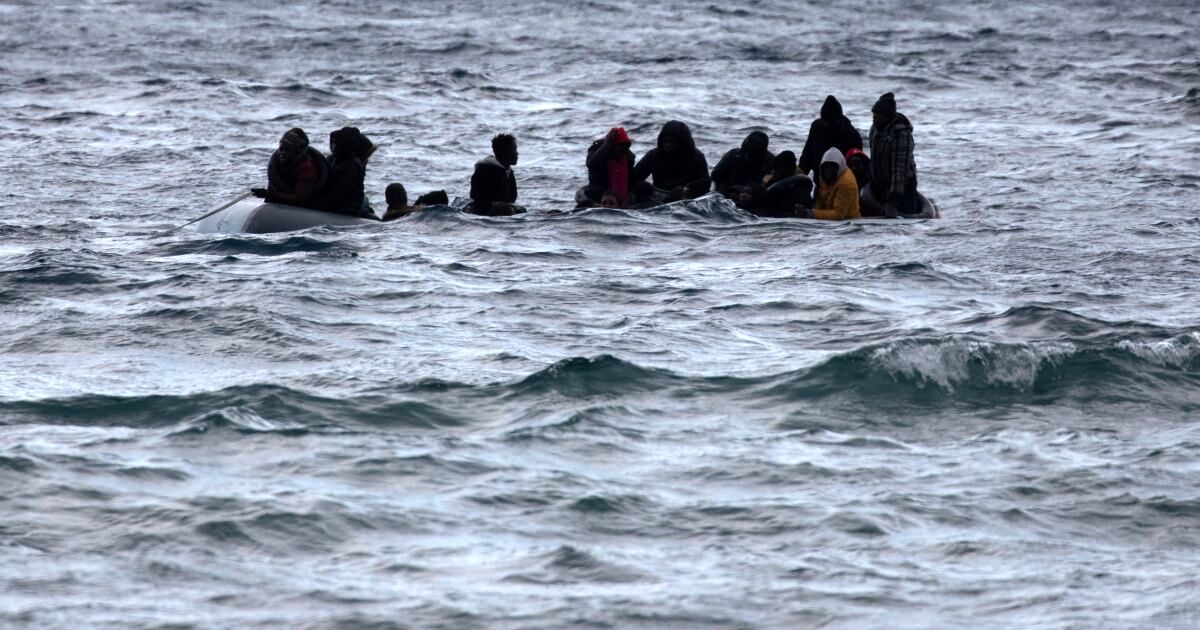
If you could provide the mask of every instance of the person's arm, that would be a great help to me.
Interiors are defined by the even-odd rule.
[[[509,203],[516,203],[518,196],[518,189],[514,173],[511,168],[506,170],[506,181],[507,185],[506,190],[507,194],[505,200]]]
[[[911,176],[909,168],[913,161],[913,138],[910,130],[902,129],[895,137],[892,175],[888,199],[890,203],[898,204],[906,188],[908,180]]]
[[[471,179],[470,197],[473,201],[475,214],[490,214],[492,204],[497,200],[496,192],[503,182],[497,182],[494,176],[494,170],[483,164],[477,164]]]
[[[696,150],[687,174],[688,180],[685,186],[687,196],[695,198],[703,195],[708,192],[711,187],[711,181],[706,160],[702,153],[698,150]]]
[[[818,150],[816,141],[816,137],[819,133],[818,128],[818,121],[814,121],[810,126],[809,132],[798,162],[798,167],[803,174],[808,174],[818,169],[820,160],[822,156],[815,155]]]
[[[652,175],[655,165],[657,154],[657,149],[651,149],[635,164],[633,172],[633,179],[636,181],[644,181]]]
[[[728,187],[728,181],[731,177],[735,159],[736,149],[727,152],[713,169],[711,175],[711,179],[715,186],[717,191],[724,194]]]
[[[589,152],[585,163],[586,167],[590,169],[598,168],[604,165],[613,149],[613,145],[610,142],[611,132],[603,140],[599,141],[599,145],[595,144]]]

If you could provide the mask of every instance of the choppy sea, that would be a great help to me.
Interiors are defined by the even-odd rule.
[[[4,0],[0,6],[0,623],[2,628],[1196,628],[1200,620],[1200,9],[1194,1],[664,2],[98,1],[48,3]],[[827,93],[835,94],[863,132],[875,97],[888,90],[914,124],[921,189],[940,205],[943,220],[885,225],[755,219],[714,198],[646,211],[550,212],[571,208],[588,144],[614,124],[627,127],[641,156],[667,119],[688,121],[711,166],[752,128],[770,132],[772,150],[798,150]],[[383,147],[369,163],[368,190],[377,209],[388,182],[465,197],[471,168],[500,130],[519,136],[522,217],[493,219],[438,209],[385,225],[267,235],[157,234],[264,182],[266,160],[283,130],[302,125],[321,149],[341,125],[356,125]]]

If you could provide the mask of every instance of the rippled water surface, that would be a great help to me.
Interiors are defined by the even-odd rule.
[[[395,628],[1193,628],[1200,624],[1200,299],[1200,8],[1194,2],[878,3],[596,2],[108,2],[0,4],[0,615],[2,627]],[[588,143],[613,124],[628,127],[640,156],[668,118],[687,120],[712,164],[753,128],[770,132],[773,148],[798,151],[826,93],[836,93],[865,132],[873,99],[891,89],[914,124],[922,189],[942,207],[943,220],[889,225],[757,220],[712,197],[644,212],[568,212]],[[438,209],[387,225],[263,235],[157,234],[262,183],[266,160],[281,131],[300,124],[323,150],[328,131],[354,124],[384,146],[369,165],[368,187],[377,208],[388,181],[465,196],[471,166],[499,130],[519,135],[522,218],[488,219]]]

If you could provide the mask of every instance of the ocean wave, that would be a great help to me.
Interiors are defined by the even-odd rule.
[[[169,244],[159,248],[159,255],[175,256],[201,254],[233,256],[237,255],[280,256],[298,253],[317,253],[327,255],[357,255],[357,248],[349,243],[341,240],[327,240],[310,234],[289,236],[285,238],[250,236],[228,236],[202,240],[194,239]]]

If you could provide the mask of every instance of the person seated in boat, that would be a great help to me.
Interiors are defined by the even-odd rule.
[[[292,128],[283,134],[276,151],[272,154],[268,166],[268,186],[264,188],[252,188],[250,192],[270,203],[279,203],[308,208],[322,189],[328,176],[330,168],[324,156],[314,148],[310,147],[307,134],[301,128]]]
[[[518,190],[512,167],[518,163],[519,155],[517,140],[512,134],[503,133],[495,136],[492,141],[493,155],[485,158],[476,163],[471,179],[470,196],[473,204],[466,210],[475,214],[489,216],[507,216],[524,211],[514,205],[518,197]]]
[[[408,205],[407,191],[401,183],[392,183],[385,188],[385,200],[389,206],[381,221],[390,221],[413,213],[433,205],[448,205],[449,199],[445,191],[433,191],[420,196],[414,205]]]
[[[766,206],[766,189],[761,183],[752,183],[730,189],[734,197],[733,199],[737,207],[753,214],[761,216]]]
[[[883,205],[883,215],[890,218],[901,214],[912,215],[921,213],[921,202],[917,190],[917,173],[914,155],[913,126],[907,117],[897,111],[897,105],[893,93],[889,92],[881,96],[872,108],[873,124],[869,134],[871,153],[871,168],[870,191],[873,198]]]
[[[845,155],[850,149],[863,149],[862,136],[845,115],[841,103],[832,95],[828,95],[821,109],[819,118],[812,122],[806,142],[799,159],[799,168],[805,174],[815,174],[823,157],[830,148],[837,148]]]
[[[640,210],[655,207],[661,204],[655,198],[655,192],[653,187],[648,181],[635,181],[630,194],[629,208]]]
[[[852,149],[846,153],[846,164],[855,177],[860,189],[860,213],[862,217],[883,217],[883,212],[882,206],[876,202],[868,192],[871,179],[871,169],[870,158],[862,151],[858,149]]]
[[[376,149],[375,145],[355,127],[346,127],[330,133],[330,173],[327,185],[312,205],[315,209],[350,216],[368,218],[375,218],[365,193],[365,171],[367,162]]]
[[[634,179],[640,181],[651,179],[659,202],[669,202],[689,198],[697,198],[707,193],[711,184],[707,162],[702,152],[697,148],[689,127],[681,121],[671,120],[664,125],[657,139],[657,146],[646,153],[634,167]]]
[[[607,190],[601,196],[600,207],[611,209],[620,209],[624,207],[624,204],[622,204],[620,198],[615,191]]]
[[[609,190],[616,195],[622,207],[629,203],[629,199],[635,163],[635,154],[630,150],[631,140],[625,129],[621,127],[614,127],[601,139],[595,141],[588,149],[586,163],[588,174],[588,184],[577,193],[576,203],[580,207],[590,207],[603,204],[602,195]]]
[[[778,217],[806,216],[813,203],[812,197],[813,183],[809,177],[798,172],[796,155],[791,151],[783,151],[773,159],[771,174],[763,179],[766,189],[764,210],[759,216]]]
[[[763,131],[753,131],[743,141],[740,147],[732,149],[725,154],[711,173],[711,178],[716,191],[728,197],[734,192],[733,188],[746,186],[752,184],[760,184],[764,176],[770,173],[774,156],[769,150],[769,137]]]
[[[859,206],[859,189],[853,173],[849,170],[841,151],[836,148],[830,148],[823,158],[819,168],[819,173],[822,183],[818,190],[814,206],[811,212],[812,218],[827,220],[847,220],[861,218]]]

